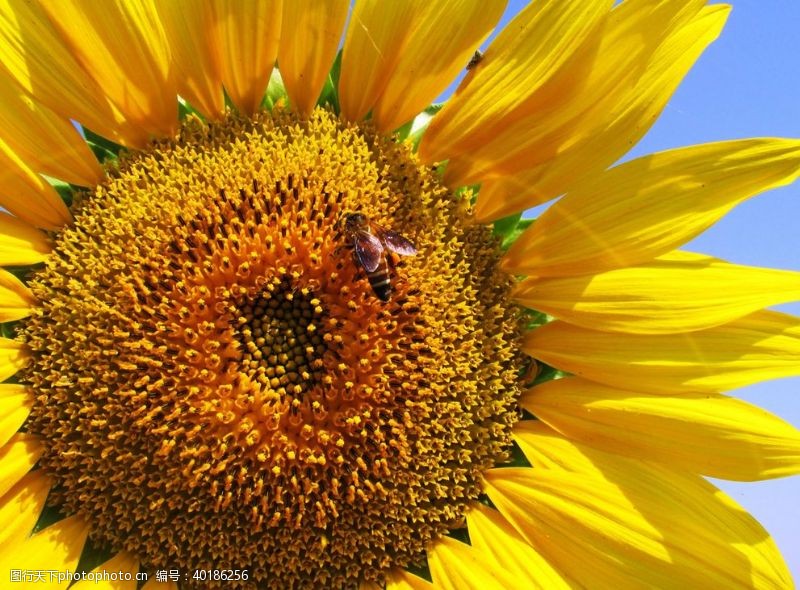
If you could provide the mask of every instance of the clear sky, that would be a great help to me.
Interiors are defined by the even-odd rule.
[[[653,128],[627,157],[633,157],[674,147],[734,138],[775,136],[800,138],[800,2],[796,0],[732,0],[733,10],[721,37],[705,53],[687,77]],[[792,186],[765,193],[739,206],[716,225],[683,248],[709,254],[732,262],[800,271],[800,182]],[[800,477],[752,483],[714,482],[752,514],[772,533],[786,560],[796,581],[800,583]],[[753,386],[729,393],[775,413],[800,428],[800,378],[791,378]],[[528,2],[511,0],[501,26]],[[792,303],[775,308],[800,316],[800,303]]]

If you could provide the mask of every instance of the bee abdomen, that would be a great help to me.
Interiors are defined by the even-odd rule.
[[[391,293],[391,284],[388,265],[385,260],[379,268],[372,272],[367,274],[368,279],[373,291],[377,297],[383,301],[388,301]]]

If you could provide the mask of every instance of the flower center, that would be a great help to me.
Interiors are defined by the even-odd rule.
[[[53,502],[93,520],[93,542],[137,555],[146,567],[249,569],[251,583],[288,588],[340,587],[380,578],[387,568],[421,561],[426,543],[460,524],[467,505],[481,494],[481,472],[506,459],[516,414],[519,320],[508,299],[510,280],[497,269],[499,249],[488,228],[465,224],[469,198],[456,197],[402,144],[318,109],[307,122],[282,112],[207,124],[189,118],[177,138],[154,143],[149,150],[124,157],[105,182],[75,205],[76,222],[58,236],[55,251],[30,286],[41,303],[21,331],[33,358],[23,377],[38,394],[28,428],[47,442],[41,464],[57,481]],[[399,239],[414,244],[415,254],[392,247]],[[357,232],[342,220],[363,222]]]

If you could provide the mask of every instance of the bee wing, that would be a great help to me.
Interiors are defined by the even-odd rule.
[[[383,230],[381,236],[385,245],[391,250],[396,253],[405,256],[411,256],[416,254],[417,250],[414,244],[409,240],[395,231],[387,230]]]
[[[359,232],[355,238],[355,250],[358,260],[364,269],[368,272],[373,272],[378,268],[383,250],[383,245],[377,237],[367,232]]]

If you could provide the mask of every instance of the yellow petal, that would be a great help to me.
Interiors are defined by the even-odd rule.
[[[58,230],[64,225],[70,222],[71,218],[69,211],[55,190],[20,158],[7,143],[0,139],[0,206],[31,225],[45,229]]]
[[[23,385],[17,384],[0,384],[0,446],[5,445],[10,439],[19,429],[29,415],[33,402],[33,396],[30,390]]]
[[[579,378],[565,378],[544,383],[525,392],[520,401],[522,406],[568,438],[608,452],[621,454],[636,459],[656,461],[677,469],[730,480],[751,481],[800,473],[800,431],[772,414],[742,401],[711,393],[686,393],[679,396],[640,393],[616,389]]]
[[[674,252],[637,266],[608,271],[600,274],[562,277],[529,278],[517,284],[513,298],[520,303],[576,325],[599,330],[646,334],[661,334],[699,330],[723,324],[769,306],[800,299],[800,273],[730,264],[711,257],[681,252]]]
[[[57,115],[51,110],[28,96],[3,73],[0,77],[0,127],[3,133],[3,139],[12,151],[32,168],[39,172],[66,182],[84,186],[92,186],[100,181],[103,175],[103,171],[94,155],[71,122]]]
[[[8,214],[0,213],[0,266],[29,265],[40,263],[46,259],[52,248],[51,243],[45,234],[26,223]]]
[[[32,583],[30,587],[45,590],[52,588],[66,589],[72,582],[66,579],[66,572],[74,572],[83,549],[89,529],[88,523],[81,516],[73,516],[62,520],[40,531],[23,542],[11,547],[9,551],[0,554],[0,576],[4,580],[11,580],[11,570],[19,570],[31,572],[44,571],[43,581]],[[57,576],[61,573],[62,580]]]
[[[225,109],[222,76],[221,49],[218,37],[219,24],[216,20],[216,14],[211,4],[194,2],[190,0],[172,0],[163,2],[158,2],[156,6],[168,40],[172,62],[176,70],[177,90],[180,95],[202,114],[211,119],[219,119],[224,115]]]
[[[783,139],[748,139],[700,145],[662,152],[628,162],[579,184],[567,195],[547,210],[512,246],[504,259],[503,267],[514,273],[542,276],[565,276],[591,273],[638,264],[675,249],[712,225],[737,204],[763,191],[790,183],[800,175],[800,141]]]
[[[410,120],[430,104],[451,82],[470,60],[478,46],[489,34],[501,16],[506,4],[505,0],[452,0],[444,3],[428,2],[422,3],[410,29],[406,31],[403,47],[392,67],[380,71],[386,82],[376,98],[372,117],[380,131],[390,132]]]
[[[468,589],[505,590],[515,586],[515,581],[501,565],[491,560],[489,555],[477,550],[473,547],[444,535],[428,548],[428,565],[435,587],[444,590],[463,590]]]
[[[225,90],[238,109],[248,114],[254,113],[260,107],[276,59],[281,29],[282,0],[215,0],[214,7],[219,28],[219,40],[222,51],[222,71]]]
[[[539,465],[538,456],[528,457],[537,468],[501,468],[486,472],[487,493],[494,504],[528,542],[550,562],[572,575],[579,586],[602,590],[634,587],[651,588],[712,588],[769,589],[790,587],[791,579],[778,551],[768,534],[758,523],[730,499],[699,477],[580,447],[554,435],[549,435],[540,426],[537,433],[525,437],[530,448],[545,456],[545,465]],[[565,469],[559,463],[574,463]]]
[[[124,116],[108,101],[103,90],[82,67],[65,44],[45,13],[40,3],[23,0],[0,0],[0,64],[22,89],[58,114],[65,120],[75,120],[117,143],[134,146],[143,145],[147,139],[146,133],[125,120]]]
[[[393,568],[386,573],[386,590],[434,590],[438,587],[429,582],[401,568]]]
[[[571,112],[558,104],[553,114],[545,117],[539,133],[527,136],[528,145],[542,135],[542,140],[525,152],[512,142],[504,142],[498,147],[499,161],[490,162],[496,176],[483,182],[475,213],[477,220],[488,221],[543,203],[570,189],[579,180],[599,173],[614,162],[642,137],[659,115],[682,79],[705,49],[721,32],[730,8],[722,5],[708,7],[695,14],[702,3],[663,2],[659,10],[638,6],[629,1],[618,6],[614,14],[627,7],[634,17],[624,20],[643,20],[641,25],[617,39],[607,34],[598,53],[598,63],[589,69],[590,77],[582,87],[589,90],[579,95],[575,102],[575,116],[562,126],[558,117]],[[641,52],[641,34],[653,42],[666,33],[666,40],[652,52]],[[614,81],[620,69],[642,76],[633,84]],[[625,55],[638,56],[638,63],[625,67]],[[614,85],[600,88],[602,81],[611,81]],[[448,171],[452,177],[457,169],[448,165]],[[653,4],[648,0],[643,0],[637,4]],[[501,143],[502,135],[493,141]]]
[[[0,269],[0,322],[14,321],[29,316],[31,308],[37,303],[35,298],[28,288],[18,279],[12,274],[4,270]]]
[[[90,580],[88,579],[79,581],[71,587],[71,590],[136,590],[137,586],[137,581],[136,576],[139,571],[139,561],[132,555],[124,551],[117,554],[91,571],[101,575],[105,572],[121,572],[130,576],[130,580]]]
[[[490,556],[492,561],[508,572],[515,582],[515,587],[526,588],[533,590],[552,590],[567,589],[573,587],[559,572],[529,545],[498,511],[477,503],[467,515],[470,542],[474,549]]]
[[[4,495],[15,484],[32,469],[42,452],[42,448],[38,439],[34,436],[23,433],[16,433],[0,450],[0,496]]]
[[[124,116],[128,122],[157,137],[170,136],[177,127],[177,96],[175,71],[171,64],[166,36],[155,9],[155,0],[139,0],[135,2],[96,2],[92,0],[60,0],[56,2],[43,2],[42,6],[61,35],[69,50],[102,89],[106,96]]]
[[[540,109],[547,98],[540,95],[541,90],[547,91],[549,82],[567,65],[575,65],[572,58],[576,55],[583,57],[582,47],[596,43],[613,2],[609,0],[569,0],[558,2],[532,2],[509,23],[488,48],[480,65],[434,119],[426,131],[420,146],[420,157],[427,162],[453,159],[462,154],[471,162],[471,152],[490,142],[493,135],[510,126],[536,109]]]
[[[779,312],[760,311],[716,328],[681,334],[653,335],[620,334],[591,330],[556,321],[530,332],[525,339],[522,349],[532,356],[560,369],[591,380],[629,390],[667,394],[679,392],[722,392],[765,380],[800,374],[800,319]]]
[[[278,53],[278,59],[281,75],[289,97],[296,111],[307,116],[315,106],[334,60],[347,16],[350,4],[349,0],[329,0],[322,2],[311,0],[293,0],[284,4],[282,28],[285,32],[282,36]]]
[[[43,509],[52,484],[52,480],[39,469],[28,473],[13,486],[0,500],[0,521],[3,525],[0,529],[0,555],[4,555],[13,547],[29,537]]]
[[[18,341],[5,338],[0,338],[0,381],[3,381],[14,374],[24,366],[27,360],[27,353],[22,343]]]

